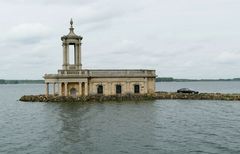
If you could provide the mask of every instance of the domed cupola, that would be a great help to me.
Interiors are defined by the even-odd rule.
[[[70,31],[68,35],[65,35],[61,37],[63,49],[63,70],[80,70],[82,68],[81,59],[81,43],[82,37],[78,35],[77,36],[74,32],[73,24],[73,20],[71,18],[70,23],[70,27],[69,29]],[[70,57],[69,56],[69,52],[73,52],[73,62],[71,65],[69,58],[72,58]],[[73,51],[69,51],[69,46],[71,46],[73,47]]]
[[[69,30],[70,30],[69,34],[67,35],[62,36],[61,38],[62,42],[64,39],[78,39],[82,40],[82,37],[75,34],[74,31],[73,25],[73,21],[71,18],[70,22],[70,26]]]

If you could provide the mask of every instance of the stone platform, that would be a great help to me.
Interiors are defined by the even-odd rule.
[[[142,94],[134,95],[130,94],[126,95],[117,95],[111,96],[95,95],[76,97],[64,96],[60,96],[48,95],[50,96],[42,95],[25,95],[20,98],[20,101],[27,102],[78,102],[82,103],[87,102],[96,102],[117,101],[141,101],[145,100],[170,99],[175,99],[196,100],[217,100],[236,101],[240,101],[240,94],[233,94],[213,93],[209,93],[189,94],[180,93],[168,92],[157,92],[153,94]]]

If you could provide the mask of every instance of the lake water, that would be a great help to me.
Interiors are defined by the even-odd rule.
[[[211,92],[228,93],[240,93],[240,82],[235,81],[227,82],[221,81],[217,81],[219,82],[161,82],[157,83],[157,90],[164,91],[176,92],[178,89],[183,88],[188,88],[199,91],[200,92]]]
[[[135,154],[150,154],[154,153],[173,154],[199,153],[224,154],[240,153],[240,102],[222,101],[161,100],[141,102],[122,102],[78,104],[79,103],[25,103],[17,101],[23,94],[36,94],[43,93],[44,85],[0,85],[0,153],[19,154],[31,153],[48,154],[63,153],[116,154],[126,153]],[[240,92],[240,82],[177,82],[157,83],[157,90],[166,91],[174,91],[179,88],[186,87],[201,91],[210,92],[221,92],[236,93]]]

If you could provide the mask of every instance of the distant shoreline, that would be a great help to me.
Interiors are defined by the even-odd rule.
[[[232,81],[230,82],[235,81],[240,81],[240,78],[226,79],[177,79],[170,77],[158,77],[157,79],[156,77],[156,82],[211,82],[226,81]]]
[[[0,84],[44,84],[44,80],[10,80],[0,79]]]
[[[157,79],[156,77],[156,82],[219,82],[223,81],[232,82],[240,81],[240,78],[226,79],[177,79],[170,77],[158,77]],[[0,79],[0,84],[43,84],[45,83],[44,80],[10,80]]]

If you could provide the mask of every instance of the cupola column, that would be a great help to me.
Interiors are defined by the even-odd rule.
[[[63,45],[63,69],[67,69],[67,64],[68,62],[67,57],[68,59],[67,48],[67,44],[65,43],[63,43],[62,47]]]
[[[67,44],[66,49],[66,58],[67,56],[66,61],[67,65],[69,65],[69,44]]]
[[[81,69],[81,56],[80,43],[76,43],[75,46],[76,54],[76,58],[75,56],[76,60],[76,64],[78,67],[78,69]]]
[[[77,65],[78,62],[77,59],[78,52],[76,48],[76,44],[74,44],[74,65]]]
[[[78,55],[79,61],[78,60],[80,68],[81,70],[82,68],[81,55],[81,43],[78,44],[79,57]]]

